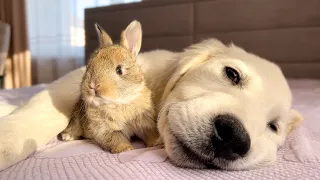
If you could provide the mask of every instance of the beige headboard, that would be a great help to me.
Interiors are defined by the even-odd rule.
[[[176,51],[180,51],[191,44],[206,38],[213,37],[217,38],[226,43],[232,42],[242,47],[246,50],[275,62],[280,65],[287,77],[300,78],[320,78],[320,0],[314,0],[224,0],[152,0],[144,2],[86,9],[85,14],[86,48],[86,59],[96,47],[98,43],[93,23],[97,22],[110,34],[113,39],[119,39],[120,33],[133,19],[137,19],[142,23],[143,29],[143,40],[142,51],[157,49],[167,49]]]

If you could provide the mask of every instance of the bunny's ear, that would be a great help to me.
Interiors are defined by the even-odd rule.
[[[133,56],[136,57],[139,52],[141,47],[142,35],[141,23],[135,20],[133,21],[132,21],[122,33],[121,36],[120,44],[128,49]]]
[[[113,43],[111,39],[107,33],[96,23],[95,24],[95,28],[99,38],[100,48],[101,48],[112,45]]]

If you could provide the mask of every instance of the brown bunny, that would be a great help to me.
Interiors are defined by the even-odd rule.
[[[62,140],[67,141],[78,139],[81,137],[92,139],[96,142],[104,149],[116,153],[134,149],[129,140],[132,135],[138,136],[145,142],[147,146],[154,146],[158,137],[156,126],[154,109],[151,98],[151,92],[145,85],[143,73],[136,63],[136,58],[141,46],[142,32],[140,23],[137,21],[133,21],[128,26],[121,34],[120,44],[114,44],[106,32],[96,24],[95,27],[99,36],[100,44],[100,48],[95,51],[91,57],[81,84],[81,96],[74,108],[69,125],[60,135]]]

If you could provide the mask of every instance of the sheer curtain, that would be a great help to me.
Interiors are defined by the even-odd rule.
[[[84,9],[91,7],[102,6],[121,3],[127,3],[141,1],[139,0],[27,0],[27,9],[28,31],[30,47],[32,58],[32,78],[34,83],[48,83],[79,67],[84,65],[84,47],[85,43],[84,22]]]

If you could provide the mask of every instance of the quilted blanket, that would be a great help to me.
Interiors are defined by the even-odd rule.
[[[277,162],[272,166],[256,169],[244,171],[227,171],[206,169],[204,170],[179,168],[173,165],[167,157],[163,149],[149,148],[145,148],[141,142],[134,142],[135,150],[118,154],[112,154],[103,151],[97,146],[89,141],[83,140],[69,142],[65,143],[54,139],[44,147],[42,147],[28,158],[0,172],[0,180],[27,179],[33,180],[42,179],[74,179],[78,180],[83,179],[145,179],[149,180],[154,179],[229,179],[227,180],[238,179],[266,180],[275,179],[320,179],[320,80],[288,80],[292,89],[294,98],[294,108],[301,112],[305,119],[304,124],[288,137],[284,145],[280,147],[277,156]],[[10,90],[0,91],[0,104],[4,103],[19,104],[27,99],[33,94],[46,87],[42,85],[33,87],[16,90]]]

